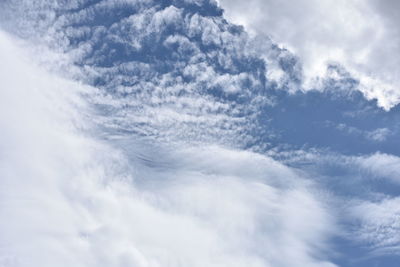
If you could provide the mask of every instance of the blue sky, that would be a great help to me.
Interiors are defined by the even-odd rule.
[[[400,131],[398,63],[399,32],[391,27],[399,21],[390,11],[398,4],[390,1],[384,4],[373,1],[327,1],[322,4],[312,0],[292,2],[250,0],[244,7],[242,1],[182,0],[161,1],[139,0],[7,1],[0,3],[1,102],[0,115],[0,217],[5,218],[0,224],[0,266],[172,266],[249,266],[253,267],[308,266],[398,266],[400,261],[400,145],[398,139]]]

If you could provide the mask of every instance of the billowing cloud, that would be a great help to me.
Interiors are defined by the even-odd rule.
[[[241,1],[219,0],[221,6],[225,9],[227,17],[234,22],[245,25],[248,30],[256,34],[267,34],[276,42],[289,49],[301,58],[305,77],[305,89],[318,87],[319,81],[326,76],[327,64],[334,62],[341,64],[350,72],[352,76],[360,81],[359,88],[368,99],[377,99],[379,106],[388,109],[400,102],[400,81],[398,77],[398,68],[400,61],[398,54],[400,47],[400,36],[398,16],[394,11],[398,9],[398,1],[319,1],[315,0],[289,1],[262,0]]]

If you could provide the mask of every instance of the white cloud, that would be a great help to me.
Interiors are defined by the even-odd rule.
[[[311,184],[287,167],[269,158],[257,154],[212,147],[197,148],[179,147],[174,151],[164,151],[160,143],[133,145],[132,140],[125,140],[121,147],[116,143],[107,143],[97,140],[99,133],[91,126],[97,119],[81,96],[97,93],[95,89],[56,77],[29,61],[30,56],[20,50],[14,40],[0,32],[0,78],[1,82],[0,99],[0,218],[6,218],[0,221],[0,265],[9,267],[48,266],[108,266],[136,266],[140,267],[193,266],[265,267],[270,266],[335,266],[323,259],[328,240],[334,230],[334,223],[323,203],[314,193]]]
[[[385,178],[391,180],[391,181],[400,184],[400,158],[394,155],[387,154],[381,153],[376,153],[370,156],[358,157],[354,158],[357,163],[365,170],[371,175],[375,177]]]
[[[334,166],[333,171],[337,169],[343,171],[342,175],[350,178],[354,183],[353,185],[360,183],[364,184],[377,179],[384,181],[382,182],[388,181],[392,183],[399,184],[400,182],[400,156],[378,152],[372,154],[362,155],[346,155],[338,154],[327,151],[315,149],[306,151],[302,150],[280,152],[276,153],[270,151],[271,156],[276,157],[280,157],[282,161],[290,165],[296,165],[300,164],[306,167],[312,163],[314,168],[319,165],[320,167],[317,172],[323,170],[330,169]]]
[[[392,133],[388,128],[378,128],[378,129],[368,132],[366,136],[371,140],[381,142],[386,140]]]
[[[337,124],[333,122],[329,121],[325,121],[325,126],[327,127],[331,127],[337,130],[347,134],[349,135],[358,136],[362,137],[370,141],[378,142],[382,142],[386,141],[389,136],[393,135],[393,132],[387,128],[377,128],[373,130],[363,130],[356,127],[350,126],[344,123],[339,123]]]
[[[348,156],[331,153],[327,151],[307,151],[299,150],[275,155],[275,157],[281,156],[285,161],[302,169],[321,184],[325,183],[328,188],[336,188],[332,192],[336,197],[331,198],[336,209],[338,224],[342,226],[341,235],[354,245],[368,250],[366,257],[374,257],[381,254],[394,255],[400,255],[400,240],[399,236],[400,230],[400,198],[396,196],[400,183],[400,157],[382,153],[375,153],[371,155],[355,156]]]
[[[368,201],[357,204],[354,208],[351,209],[351,216],[355,217],[358,224],[355,230],[355,235],[360,242],[366,244],[377,253],[400,254],[400,239],[399,235],[400,229],[400,198],[389,198],[376,202],[368,202]]]
[[[398,9],[398,1],[383,1],[371,0],[367,1],[347,0],[333,1],[303,0],[299,1],[257,0],[244,1],[234,0],[219,0],[220,4],[226,11],[226,16],[232,21],[245,25],[248,30],[254,34],[267,34],[276,42],[288,48],[301,58],[305,77],[305,89],[317,86],[318,77],[323,78],[326,74],[326,63],[337,62],[343,65],[351,74],[355,78],[361,82],[360,89],[368,99],[377,99],[379,106],[389,109],[400,102],[400,80],[398,73],[400,62],[400,35],[398,15],[393,11]]]

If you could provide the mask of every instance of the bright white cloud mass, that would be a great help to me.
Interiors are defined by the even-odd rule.
[[[377,99],[380,106],[388,109],[400,102],[400,80],[398,67],[400,63],[400,23],[398,13],[400,6],[399,1],[392,0],[384,1],[372,0],[362,1],[354,0],[326,1],[310,0],[290,1],[268,0],[252,0],[248,1],[232,0],[220,0],[221,4],[226,10],[227,17],[237,23],[245,25],[247,29],[257,34],[267,34],[275,41],[292,51],[299,56],[303,63],[304,75],[307,88],[318,86],[318,79],[323,79],[326,74],[326,66],[330,63],[338,63],[344,66],[354,77],[360,81],[360,89],[368,99]]]
[[[398,266],[400,261],[399,197],[400,193],[400,129],[398,63],[399,35],[395,1],[269,1],[155,0],[16,0],[0,1],[0,200],[0,267],[108,266],[159,267],[197,266],[201,267],[382,266]]]

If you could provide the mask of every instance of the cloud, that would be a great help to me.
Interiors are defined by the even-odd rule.
[[[368,138],[375,141],[381,142],[386,140],[388,136],[390,136],[392,133],[389,129],[385,128],[379,128],[375,130],[367,133],[367,138]]]
[[[225,15],[232,21],[246,26],[246,29],[256,34],[265,34],[272,37],[274,41],[290,50],[300,57],[304,72],[306,89],[318,87],[318,79],[325,77],[328,63],[337,62],[346,68],[352,76],[360,81],[360,89],[368,99],[377,99],[378,105],[387,110],[400,102],[400,82],[397,71],[400,60],[397,52],[400,48],[400,35],[398,18],[393,12],[399,4],[394,1],[338,1],[324,1],[308,0],[296,1],[296,3],[271,0],[267,1],[253,0],[248,2],[219,0],[220,4],[226,11]]]
[[[218,7],[201,2],[201,7],[195,8],[190,4],[177,1],[166,7],[152,1],[95,1],[91,6],[80,2],[64,4],[45,4],[39,9],[28,1],[22,1],[13,9],[4,4],[3,12],[11,17],[9,31],[61,54],[56,59],[65,58],[58,68],[61,73],[102,89],[92,100],[101,110],[104,115],[102,124],[112,132],[138,133],[149,138],[163,139],[167,142],[206,142],[245,147],[254,146],[264,133],[262,110],[267,106],[274,105],[274,98],[270,90],[281,84],[289,89],[294,88],[300,79],[297,61],[288,51],[278,48],[268,38],[252,40],[242,28],[228,23],[218,12]],[[271,52],[260,57],[260,48]],[[42,17],[49,19],[37,26],[35,21],[42,21]],[[54,60],[43,55],[45,59],[55,66]],[[110,18],[107,13],[119,14]]]
[[[270,151],[270,156],[276,158],[280,157],[280,161],[292,166],[300,166],[303,170],[309,167],[315,171],[320,172],[315,176],[323,177],[330,176],[342,179],[344,177],[348,178],[354,190],[353,193],[356,194],[361,190],[357,187],[361,184],[366,187],[370,182],[379,181],[390,184],[392,187],[385,189],[391,189],[400,182],[400,173],[399,169],[400,165],[400,157],[396,155],[378,152],[369,154],[353,155],[344,155],[322,149],[312,149],[308,150],[290,150],[278,153]],[[377,192],[383,188],[376,187],[364,191],[366,193]],[[379,192],[385,194],[388,192]]]
[[[176,6],[162,7],[150,1],[139,5],[132,3],[126,3],[132,10],[127,12],[122,2],[102,1],[87,7],[81,4],[72,11],[63,13],[56,19],[47,25],[42,26],[40,31],[31,30],[35,40],[41,33],[49,46],[68,55],[71,63],[81,66],[79,78],[102,89],[101,94],[93,98],[93,102],[102,107],[105,114],[103,124],[112,131],[123,131],[145,135],[150,138],[192,141],[205,141],[210,138],[214,141],[231,142],[244,127],[252,128],[252,123],[245,116],[252,112],[247,105],[236,104],[235,109],[225,96],[229,95],[235,99],[241,97],[252,100],[245,89],[251,86],[261,88],[258,78],[247,70],[240,70],[233,61],[242,60],[247,56],[244,48],[246,44],[245,33],[232,31],[229,26],[221,17],[209,18]],[[40,17],[41,12],[52,14],[54,9],[38,10],[29,3],[21,6]],[[105,9],[122,15],[107,20],[104,16]],[[225,46],[228,50],[224,52],[221,48]],[[225,136],[224,140],[220,139],[221,134]],[[70,71],[67,65],[65,72]],[[90,27],[94,23],[97,27]]]
[[[363,202],[358,204],[351,210],[352,216],[356,217],[357,225],[355,231],[358,241],[366,244],[377,253],[382,254],[398,254],[400,246],[400,239],[398,234],[400,230],[399,222],[400,222],[399,197],[394,197],[375,202]]]
[[[1,90],[0,135],[0,189],[0,217],[8,219],[0,221],[0,264],[6,266],[137,266],[141,267],[158,266],[292,266],[299,263],[306,266],[335,266],[327,260],[322,260],[329,247],[327,243],[334,230],[334,221],[320,198],[313,192],[312,185],[288,167],[259,154],[203,145],[203,150],[195,146],[179,146],[172,150],[153,140],[152,146],[135,137],[137,144],[122,134],[115,141],[102,139],[99,115],[89,102],[100,94],[98,89],[58,77],[30,61],[34,57],[18,46],[18,42],[0,32],[0,55],[4,63],[0,67]],[[165,109],[158,109],[160,116],[171,116]]]
[[[392,256],[394,265],[397,259],[395,255],[399,255],[400,242],[399,235],[399,199],[398,195],[400,183],[400,158],[395,155],[380,153],[356,156],[336,154],[328,151],[319,150],[301,151],[290,151],[272,156],[278,157],[287,164],[303,171],[307,175],[313,177],[313,181],[331,193],[332,208],[337,216],[337,222],[341,227],[340,236],[346,241],[338,244],[339,248],[346,247],[342,252],[346,259],[342,264],[354,264],[354,266],[363,266],[372,262],[387,262],[381,259],[388,259],[387,265],[391,262]],[[356,263],[349,263],[348,258],[355,259]],[[347,251],[349,246],[353,250]]]
[[[388,179],[396,183],[400,183],[400,159],[398,156],[380,153],[375,153],[375,154],[358,158],[357,161],[361,167],[368,171],[371,175]]]
[[[387,128],[379,128],[372,130],[368,131],[366,130],[362,130],[353,126],[350,126],[344,123],[340,123],[336,125],[332,122],[330,121],[326,121],[325,124],[328,127],[332,127],[339,131],[343,132],[349,135],[359,136],[371,141],[378,142],[382,142],[386,141],[389,136],[393,135],[393,132]]]

